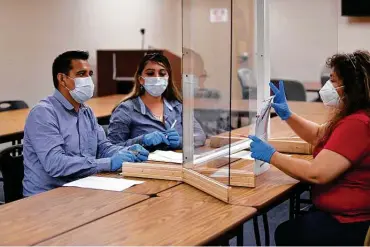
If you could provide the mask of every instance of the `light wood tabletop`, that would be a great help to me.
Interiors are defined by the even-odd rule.
[[[38,245],[129,245],[134,246],[147,245],[151,246],[166,245],[176,245],[189,246],[202,245],[217,238],[222,234],[251,218],[255,215],[256,209],[249,207],[245,207],[226,204],[218,200],[211,202],[204,200],[190,200],[187,198],[178,197],[174,198],[170,197],[159,197],[155,198],[151,198],[138,204],[103,218],[41,243]]]
[[[230,102],[211,99],[197,99],[194,104],[195,109],[200,110],[230,110],[234,112],[243,112],[256,111],[256,100],[233,100],[231,108],[230,107]],[[0,137],[18,134],[23,134],[24,127],[26,119],[29,113],[30,109],[22,109],[20,110],[16,110],[4,112],[0,112]],[[92,110],[97,118],[106,118],[110,116],[113,110],[121,101],[126,95],[122,94],[114,95],[100,97],[96,97],[89,100],[86,104],[92,108]],[[289,105],[292,111],[298,114],[314,114],[314,115],[322,113],[325,109],[322,103],[316,102],[306,102],[290,101]]]
[[[0,112],[0,136],[5,136],[13,134],[22,133],[23,133],[26,120],[27,117],[30,110],[31,109],[21,109],[19,110],[14,110],[10,111]]]
[[[62,187],[11,203],[0,206],[0,245],[16,245],[20,246],[33,245],[68,231],[135,204],[148,198],[148,196],[128,193],[86,189],[67,187]]]
[[[21,109],[19,110],[13,110],[4,112],[0,112],[0,137],[4,138],[7,136],[19,134],[23,134],[25,123],[28,115],[31,109]],[[111,116],[112,111],[123,98],[125,95],[118,94],[120,95],[115,95],[100,97],[93,98],[89,100],[86,104],[92,108],[92,110],[97,118],[103,118]],[[4,142],[10,141],[7,138]]]
[[[261,209],[268,206],[275,201],[279,199],[293,189],[299,182],[299,181],[287,175],[272,165],[269,170],[262,174],[258,176],[257,180],[257,184],[255,188],[232,187],[231,194],[231,204],[247,206],[251,206],[256,208]],[[310,160],[313,157],[310,155],[294,155],[294,157],[299,158]]]
[[[95,97],[87,101],[86,104],[91,107],[92,110],[97,118],[109,117],[112,113],[113,109],[121,102],[123,98],[127,96],[128,95],[122,94],[117,94],[115,95],[106,96],[100,97]]]
[[[224,99],[225,100],[211,99],[196,99],[194,102],[194,110],[220,110],[236,112],[250,112],[257,111],[257,102],[258,101],[254,100],[232,99],[230,107],[230,100]],[[293,101],[288,101],[289,108],[294,112],[300,115],[303,114],[321,114],[328,111],[327,110],[322,102],[317,102]]]
[[[99,176],[108,177],[118,178],[122,178],[130,180],[144,181],[144,183],[135,185],[129,188],[124,190],[124,192],[128,193],[132,193],[145,195],[152,196],[157,194],[168,189],[178,185],[182,182],[165,180],[153,179],[136,178],[128,177],[123,177],[122,175],[114,173],[101,173],[97,175]]]
[[[272,165],[269,170],[258,176],[256,188],[236,187],[231,187],[230,200],[230,204],[244,206],[249,206],[259,209],[266,207],[292,190],[299,181],[290,177]],[[206,200],[210,202],[218,201],[213,197],[184,183],[180,185],[172,188],[158,194],[158,196],[169,197],[176,199],[180,198],[188,200]],[[239,160],[231,164],[231,169],[253,170],[253,161],[247,160]],[[309,160],[313,158],[311,155],[293,155],[293,157]]]

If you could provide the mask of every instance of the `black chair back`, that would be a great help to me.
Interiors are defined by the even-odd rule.
[[[292,101],[306,101],[306,92],[304,87],[302,83],[298,81],[292,80],[282,80],[284,83],[285,92],[287,100]],[[278,87],[280,79],[272,79],[271,82]]]
[[[2,112],[12,110],[22,109],[29,108],[27,104],[23,101],[19,100],[14,100],[10,101],[0,101],[0,112]]]
[[[23,145],[15,145],[17,146],[12,146],[4,149],[0,151],[0,171],[2,172],[3,180],[3,187],[4,191],[5,203],[11,202],[19,199],[23,198],[23,186],[22,182],[24,177],[23,151]]]

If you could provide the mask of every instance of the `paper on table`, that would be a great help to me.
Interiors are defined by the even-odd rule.
[[[182,164],[183,162],[183,154],[172,151],[167,151],[157,150],[149,154],[148,159],[148,160],[155,161],[173,163],[177,163]]]
[[[262,140],[266,142],[268,138],[267,133],[268,135],[268,122],[270,115],[271,106],[274,96],[272,96],[262,102],[262,107],[257,116],[255,130],[255,135]],[[266,171],[270,168],[270,164],[267,163],[259,160],[256,160],[254,167],[254,172],[257,176],[258,175]]]
[[[103,177],[91,176],[89,177],[83,178],[63,185],[63,186],[70,187],[77,187],[84,188],[97,189],[113,191],[122,191],[134,185],[144,183],[141,181],[129,180],[121,178],[113,178]]]
[[[245,150],[238,152],[230,155],[230,158],[236,158],[241,159],[254,160],[251,156],[251,152],[247,151],[243,151]],[[227,157],[229,156],[224,156]]]
[[[161,150],[157,150],[149,154],[148,159],[148,160],[153,161],[164,162],[171,163],[175,163],[182,164],[183,162],[183,154],[182,152],[166,151]],[[197,158],[198,156],[199,155],[194,155],[194,158]]]

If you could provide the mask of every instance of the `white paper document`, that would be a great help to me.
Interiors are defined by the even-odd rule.
[[[167,151],[157,150],[149,154],[148,159],[148,160],[153,161],[163,162],[172,163],[177,163],[182,164],[183,162],[183,154],[172,151]]]
[[[143,183],[143,181],[127,180],[128,179],[119,178],[99,177],[95,176],[92,176],[84,178],[62,185],[64,186],[69,187],[76,187],[85,188],[96,189],[114,191],[122,191],[134,185]]]
[[[268,141],[268,122],[270,117],[271,105],[273,101],[274,96],[272,96],[265,100],[264,100],[261,108],[257,116],[256,124],[255,129],[255,135],[262,140],[266,142]],[[254,168],[254,172],[257,176],[258,175],[264,172],[270,168],[270,164],[267,163],[259,160],[256,160]]]
[[[254,160],[251,156],[251,152],[249,151],[244,151],[246,150],[242,151],[241,151],[230,155],[230,158],[244,159],[249,160]],[[229,156],[224,156],[227,157]]]

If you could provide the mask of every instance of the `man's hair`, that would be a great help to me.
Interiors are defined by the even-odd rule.
[[[55,59],[52,66],[52,71],[54,87],[58,89],[58,79],[57,77],[58,73],[62,73],[68,75],[69,75],[70,70],[72,69],[71,62],[73,60],[88,60],[90,54],[86,51],[68,51],[61,54],[56,58]]]

